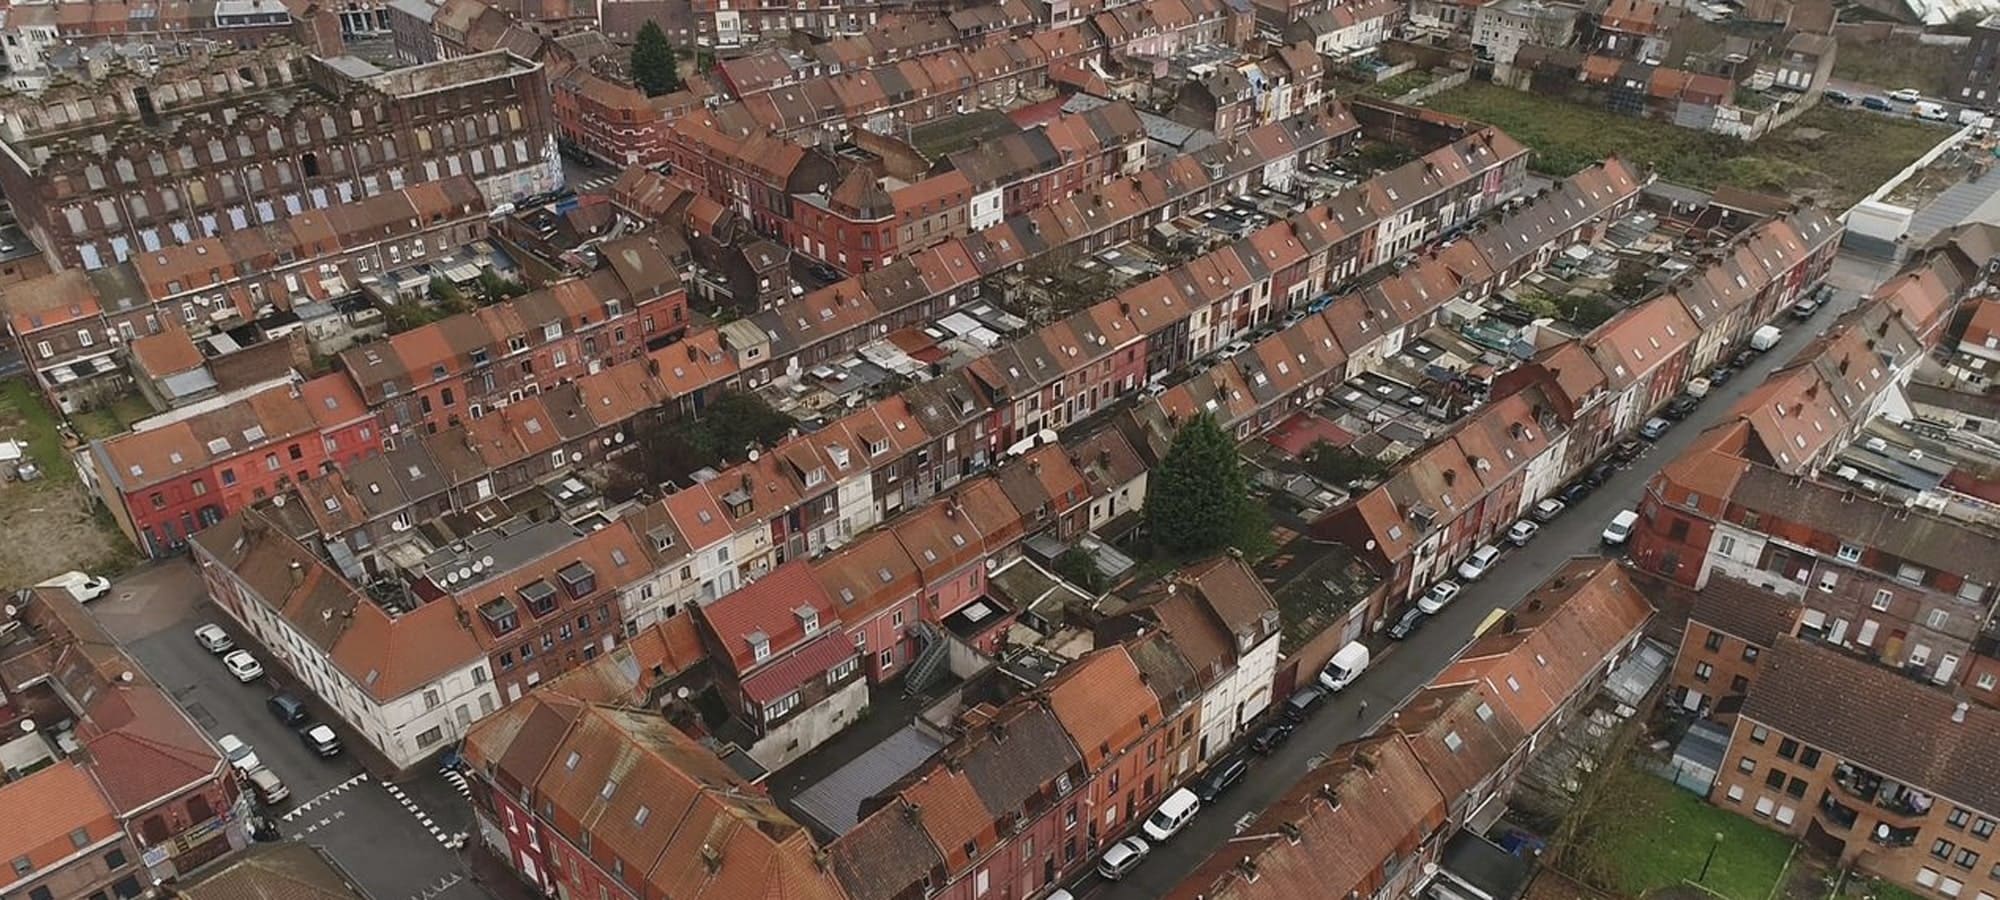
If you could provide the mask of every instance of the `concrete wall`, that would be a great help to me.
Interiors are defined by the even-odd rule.
[[[865,679],[856,678],[849,681],[844,687],[785,722],[747,750],[748,754],[765,768],[775,770],[796,760],[859,719],[869,704],[868,685]]]

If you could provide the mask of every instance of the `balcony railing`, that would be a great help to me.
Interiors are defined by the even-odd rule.
[[[1842,829],[1851,829],[1859,817],[1858,811],[1839,801],[1833,792],[1829,791],[1822,796],[1819,806],[1827,823]]]

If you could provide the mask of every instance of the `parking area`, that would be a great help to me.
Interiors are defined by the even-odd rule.
[[[194,633],[203,623],[221,624],[236,642],[264,656],[208,602],[192,564],[178,560],[145,567],[116,582],[110,594],[90,605],[92,612],[213,739],[232,734],[252,747],[262,765],[280,777],[291,795],[265,811],[286,838],[299,838],[324,847],[380,899],[468,900],[488,896],[471,882],[459,845],[468,842],[474,826],[469,806],[455,784],[428,770],[404,782],[386,782],[363,767],[352,735],[342,730],[343,753],[322,759],[267,708],[267,699],[287,689],[284,674],[273,667],[249,683],[240,683]]]

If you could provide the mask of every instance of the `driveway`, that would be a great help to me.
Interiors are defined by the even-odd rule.
[[[91,611],[211,738],[233,733],[253,746],[261,761],[288,785],[292,797],[265,814],[277,817],[282,835],[322,846],[348,869],[377,900],[470,900],[490,896],[473,885],[460,853],[447,847],[458,834],[474,831],[469,805],[451,784],[429,771],[403,783],[385,785],[363,769],[353,750],[358,740],[340,728],[348,752],[332,759],[319,759],[265,709],[265,699],[283,688],[281,672],[269,671],[265,681],[241,685],[193,638],[193,628],[206,621],[222,625],[270,667],[270,659],[207,600],[196,570],[186,560],[171,560],[142,568],[117,582],[111,594],[89,606]]]
[[[1313,756],[1372,732],[1469,645],[1473,629],[1495,609],[1511,608],[1563,563],[1575,556],[1601,553],[1600,532],[1615,512],[1636,507],[1646,482],[1659,467],[1682,452],[1702,430],[1722,419],[1725,412],[1842,311],[1853,306],[1861,289],[1871,290],[1890,270],[1884,264],[1842,256],[1828,280],[1840,290],[1836,299],[1806,323],[1785,319],[1777,323],[1787,331],[1778,346],[1758,358],[1725,385],[1714,389],[1704,403],[1625,469],[1551,523],[1526,547],[1510,550],[1495,567],[1410,638],[1380,651],[1368,671],[1353,685],[1328,700],[1279,751],[1256,762],[1249,775],[1119,883],[1111,884],[1089,873],[1070,886],[1074,894],[1107,900],[1163,897],[1303,777]]]

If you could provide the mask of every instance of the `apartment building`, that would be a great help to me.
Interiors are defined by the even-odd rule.
[[[540,65],[500,50],[386,72],[351,57],[317,59],[298,46],[282,42],[224,57],[201,52],[164,64],[149,77],[127,71],[52,86],[38,96],[14,95],[4,102],[0,184],[21,213],[21,225],[54,267],[93,270],[223,234],[254,233],[283,218],[454,176],[470,177],[490,205],[560,185],[545,75]]]
[[[1690,712],[1727,724],[1738,713],[1759,672],[1761,662],[1781,638],[1796,635],[1804,607],[1798,600],[1722,574],[1694,593],[1690,615],[1670,678],[1670,701]]]
[[[1791,836],[1812,840],[1847,865],[1921,893],[1951,897],[2000,896],[2000,848],[1992,840],[2000,819],[2000,799],[1990,790],[1990,763],[1983,749],[2000,737],[2000,714],[1836,649],[1799,639],[1780,638],[1766,659],[1736,722],[1709,802]]]

